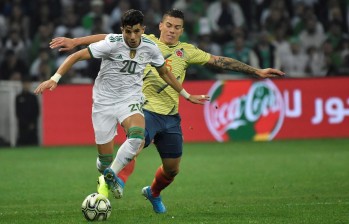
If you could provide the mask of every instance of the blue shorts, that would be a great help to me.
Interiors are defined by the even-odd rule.
[[[147,147],[150,143],[154,142],[159,153],[161,158],[177,158],[181,157],[182,153],[183,145],[183,139],[181,127],[180,125],[181,119],[179,115],[163,115],[148,111],[143,109],[144,113],[145,121],[145,147]]]

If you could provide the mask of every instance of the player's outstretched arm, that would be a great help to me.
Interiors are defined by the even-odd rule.
[[[260,69],[251,66],[237,60],[231,58],[220,56],[211,55],[211,56],[210,60],[205,64],[207,65],[218,68],[226,70],[231,70],[239,72],[242,72],[250,74],[256,75],[262,78],[266,78],[281,77],[285,75],[285,73],[277,69],[272,68]]]
[[[35,94],[39,94],[43,93],[46,89],[53,90],[57,87],[57,84],[59,80],[77,61],[90,59],[92,57],[86,47],[85,49],[79,51],[75,53],[68,56],[65,60],[60,66],[57,71],[50,79],[45,81],[40,84],[39,85],[34,91]]]
[[[92,43],[97,42],[101,40],[104,40],[107,34],[98,34],[96,35],[92,35],[83,37],[75,38],[57,37],[51,40],[50,44],[50,48],[52,49],[59,48],[59,51],[68,51],[73,49],[78,46],[83,45],[88,45]]]
[[[157,70],[161,78],[174,89],[189,101],[195,104],[204,104],[204,101],[208,101],[210,98],[209,96],[204,94],[200,95],[192,95],[186,92],[186,91],[183,87],[178,81],[172,73],[165,67],[167,66],[164,66],[157,68]]]

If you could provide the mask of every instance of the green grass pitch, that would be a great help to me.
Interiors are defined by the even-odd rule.
[[[113,208],[111,216],[106,223],[158,223],[162,224],[195,223],[201,224],[221,223],[272,224],[276,223],[309,224],[336,224],[349,223],[349,139],[333,139],[331,140],[311,140],[260,142],[242,142],[220,143],[185,144],[180,173],[173,184],[162,193],[163,200],[168,210],[166,214],[158,215],[153,212],[150,203],[141,196],[142,187],[151,184],[155,170],[161,163],[154,146],[144,149],[137,160],[136,170],[127,183],[123,200],[110,199]],[[67,147],[0,149],[0,223],[30,223],[67,224],[86,223],[80,209],[82,201],[87,195],[96,191],[96,182],[98,174],[95,167],[96,151],[94,145],[85,147]]]

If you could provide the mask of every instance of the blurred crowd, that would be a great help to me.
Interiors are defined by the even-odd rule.
[[[348,35],[349,27],[349,0],[77,0],[1,0],[0,5],[0,80],[16,80],[29,79],[33,81],[40,81],[48,79],[71,52],[60,52],[48,48],[51,39],[58,36],[63,36],[72,38],[101,33],[120,33],[120,20],[122,13],[131,8],[142,10],[145,15],[146,33],[159,35],[158,26],[164,12],[172,7],[182,10],[185,14],[185,31],[180,40],[192,43],[202,49],[215,55],[221,55],[233,58],[259,68],[273,67],[285,71],[289,77],[317,77],[343,75],[349,75],[349,39]],[[69,83],[93,82],[99,69],[100,61],[95,59],[87,61],[81,61],[73,67],[62,81]],[[187,77],[191,79],[215,79],[217,73],[223,73],[227,71],[217,71],[207,68],[193,66],[188,71]],[[229,75],[244,75],[229,71]]]

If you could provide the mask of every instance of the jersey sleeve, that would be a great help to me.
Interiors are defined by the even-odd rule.
[[[163,56],[159,48],[157,47],[159,46],[154,46],[153,50],[153,54],[152,59],[150,63],[152,66],[156,67],[160,67],[164,65],[165,61]]]
[[[110,38],[109,37],[113,34],[108,34],[105,39],[95,43],[90,44],[88,47],[88,49],[91,55],[91,57],[96,58],[105,58],[109,56],[111,52],[112,47],[111,46]]]
[[[198,64],[202,65],[206,64],[209,60],[211,56],[212,55],[190,44],[189,44],[183,48],[190,54],[189,60],[189,64]]]

